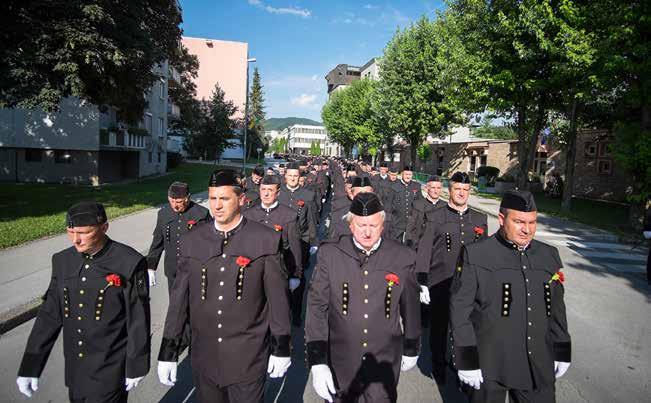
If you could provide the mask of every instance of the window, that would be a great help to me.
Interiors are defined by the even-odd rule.
[[[163,118],[158,118],[158,136],[160,137],[164,137],[164,135],[165,123]]]
[[[166,93],[166,88],[165,81],[162,77],[160,80],[159,86],[160,88],[160,95],[159,93],[160,99],[165,99]]]
[[[598,164],[598,171],[599,175],[610,175],[612,172],[612,165],[611,161],[607,160],[600,160]]]
[[[148,163],[152,163],[152,159],[153,161],[152,156],[153,158],[152,152],[148,152]]]
[[[42,160],[43,151],[39,149],[26,149],[25,152],[25,161],[28,162],[41,162]]]
[[[144,122],[145,128],[149,133],[151,136],[152,132],[152,116],[150,113],[146,113],[144,117]]]
[[[596,156],[597,150],[597,145],[594,143],[585,143],[585,147],[584,154],[586,157],[592,157]]]
[[[610,157],[610,143],[606,142],[600,142],[598,145],[598,155],[601,157]]]
[[[160,150],[157,154],[157,160],[159,164],[161,161],[161,153]]]
[[[71,164],[72,162],[72,156],[70,152],[69,151],[61,150],[56,150],[54,151],[55,163],[60,164]]]

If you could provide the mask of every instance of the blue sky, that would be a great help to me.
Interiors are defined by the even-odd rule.
[[[250,57],[255,57],[262,78],[266,99],[267,117],[280,117],[297,116],[320,120],[320,110],[327,98],[325,74],[338,64],[343,63],[361,66],[373,57],[381,56],[384,48],[398,27],[408,26],[422,15],[434,16],[437,9],[443,7],[443,1],[404,0],[400,1],[345,0],[313,1],[289,0],[181,0],[184,35],[198,37],[248,42]]]

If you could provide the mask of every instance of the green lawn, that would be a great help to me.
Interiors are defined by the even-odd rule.
[[[621,235],[636,236],[640,235],[630,227],[628,216],[629,212],[629,207],[625,205],[600,201],[574,198],[572,204],[572,208],[569,214],[561,212],[561,200],[557,198],[550,198],[541,193],[536,193],[535,198],[538,211],[546,214],[569,219],[613,232]],[[477,196],[501,200],[501,196],[493,194],[483,193],[477,192]]]
[[[111,184],[98,187],[50,184],[1,184],[0,189],[0,249],[9,247],[47,236],[65,232],[65,213],[70,206],[79,201],[86,200],[95,200],[105,205],[109,219],[159,205],[166,201],[166,190],[172,181],[181,181],[189,183],[191,191],[198,193],[207,190],[208,179],[213,169],[213,165],[203,164],[184,164],[170,171],[167,175],[126,184]]]

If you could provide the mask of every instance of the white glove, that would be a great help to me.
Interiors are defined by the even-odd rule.
[[[418,356],[404,356],[403,354],[401,364],[401,371],[408,371],[414,367],[417,363],[418,359]]]
[[[140,377],[136,378],[126,378],[125,381],[126,390],[127,392],[138,386],[139,382],[145,377]]]
[[[482,373],[480,368],[476,370],[459,370],[458,373],[459,378],[462,382],[467,384],[475,389],[479,390],[480,386],[483,381]]]
[[[316,253],[318,249],[318,247],[316,246],[312,246],[309,251],[310,255],[312,255]]]
[[[18,377],[16,382],[18,386],[20,392],[26,396],[31,398],[33,393],[37,391],[38,389],[39,378],[33,377]]]
[[[325,223],[325,227],[328,228],[330,227],[330,218],[326,218]]]
[[[296,288],[298,288],[300,284],[300,279],[296,278],[290,278],[289,281],[289,288],[292,293]]]
[[[278,378],[283,377],[286,372],[291,364],[291,357],[279,357],[271,355],[269,359],[267,372],[271,378]]]
[[[430,301],[430,297],[429,290],[427,286],[422,286],[421,284],[420,289],[421,287],[420,296],[420,302],[423,304],[429,305]]]
[[[555,378],[557,379],[563,376],[569,368],[571,363],[567,362],[562,362],[554,361]]]
[[[326,199],[324,198],[321,199],[322,204],[325,203]]]
[[[174,386],[177,379],[177,362],[171,362],[159,361],[158,366],[158,371],[157,369],[159,380],[162,384],[169,386]]]
[[[646,239],[651,239],[651,231],[645,231],[644,230],[643,235],[645,238]]]
[[[155,270],[148,270],[148,273],[149,287],[152,287],[156,285],[156,274]]]
[[[318,365],[314,365],[311,369],[313,381],[313,387],[317,394],[322,398],[330,402],[334,402],[332,397],[336,392],[333,379],[332,374],[328,366],[324,364],[320,364]]]

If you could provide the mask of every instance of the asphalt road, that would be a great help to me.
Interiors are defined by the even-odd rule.
[[[632,270],[620,269],[632,260],[639,259],[640,254],[583,227],[551,219],[540,219],[538,239],[551,243],[558,247],[565,266],[566,280],[566,301],[570,330],[573,340],[573,363],[565,377],[557,382],[557,402],[577,403],[584,402],[648,402],[650,397],[649,384],[651,377],[651,317],[649,313],[650,289],[642,275]],[[129,397],[129,402],[194,402],[189,361],[183,356],[180,362],[179,380],[173,389],[159,384],[156,373],[156,361],[167,304],[167,286],[164,277],[159,277],[157,286],[152,289],[152,360],[150,373]],[[294,327],[292,366],[284,379],[267,382],[266,402],[320,402],[312,388],[308,372],[304,364],[302,330]],[[425,346],[417,368],[401,375],[399,386],[399,402],[466,402],[454,383],[454,374],[450,373],[447,387],[440,391],[429,375],[428,352]],[[28,401],[18,392],[15,382],[16,374],[28,335],[35,321],[32,320],[0,336],[0,402]],[[34,402],[67,402],[67,391],[64,385],[62,343],[58,340],[43,374],[37,394],[30,400]],[[492,234],[497,228],[496,219],[489,216],[489,229]],[[111,234],[115,239],[120,240],[119,234]]]

